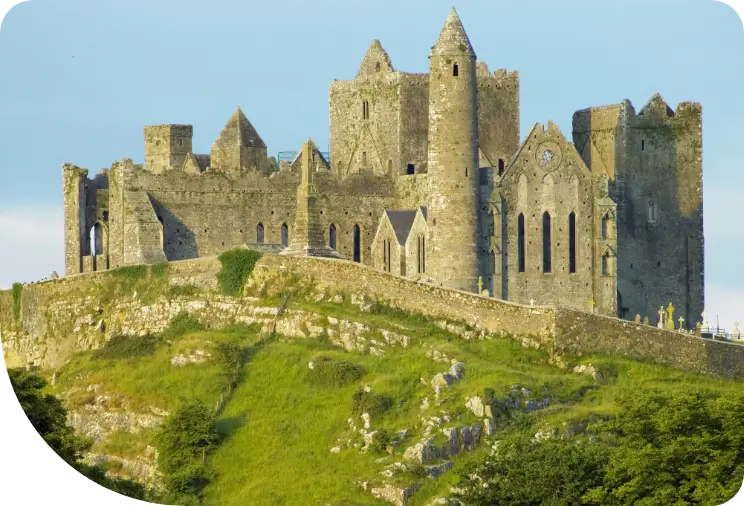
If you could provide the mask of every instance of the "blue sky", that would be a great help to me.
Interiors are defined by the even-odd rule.
[[[333,79],[352,79],[372,39],[380,39],[398,71],[427,72],[429,52],[454,0],[341,1],[133,0],[120,1],[34,0],[15,6],[3,20],[0,35],[0,288],[47,276],[54,269],[63,272],[61,166],[68,161],[96,172],[127,156],[141,164],[144,154],[142,131],[145,124],[182,123],[194,125],[194,151],[205,153],[239,104],[273,153],[296,149],[310,136],[324,150],[329,138],[328,86]],[[536,122],[555,121],[568,137],[574,110],[630,99],[638,111],[657,90],[674,109],[679,101],[695,100],[703,103],[706,275],[709,312],[724,314],[724,320],[744,319],[744,271],[740,266],[744,243],[744,214],[737,210],[744,181],[739,147],[744,137],[744,98],[740,84],[744,75],[744,32],[741,21],[731,6],[710,0],[532,1],[461,1],[455,5],[478,56],[491,67],[520,71],[522,135]]]

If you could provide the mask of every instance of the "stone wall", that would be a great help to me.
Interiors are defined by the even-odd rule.
[[[737,344],[700,338],[693,335],[663,330],[633,322],[566,309],[556,310],[555,337],[555,352],[559,354],[581,355],[591,353],[609,354],[631,358],[651,360],[689,371],[739,378],[744,378],[744,346]]]
[[[311,281],[315,290],[330,295],[346,295],[350,300],[359,295],[414,313],[423,314],[441,322],[470,325],[480,334],[507,335],[519,340],[525,345],[543,348],[555,357],[599,353],[660,362],[685,370],[744,379],[744,346],[701,338],[604,316],[562,308],[526,306],[395,277],[350,261],[265,254],[256,264],[252,282],[277,286],[282,277],[291,274],[298,280]],[[194,285],[206,290],[214,289],[220,265],[216,257],[169,263],[163,278],[157,278],[152,273],[138,284],[128,284],[114,271],[78,275],[25,286],[22,294],[20,318],[15,317],[11,291],[0,291],[0,336],[7,367],[30,365],[51,368],[61,365],[74,352],[98,347],[114,334],[134,335],[162,330],[172,316],[183,310],[197,314],[206,325],[226,324],[238,321],[264,323],[265,316],[254,314],[255,299],[226,297],[207,291],[190,297],[168,292],[168,286]],[[293,324],[288,321],[278,327],[290,332]]]

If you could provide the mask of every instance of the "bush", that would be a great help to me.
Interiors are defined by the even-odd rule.
[[[166,487],[169,492],[176,495],[193,495],[199,493],[209,480],[210,476],[204,465],[206,453],[217,444],[217,435],[215,427],[215,418],[211,410],[206,406],[200,403],[195,402],[181,406],[165,420],[156,438],[158,449],[158,466],[163,474]]]
[[[237,249],[224,252],[218,258],[221,264],[221,269],[217,276],[218,282],[222,293],[227,295],[238,296],[242,295],[243,287],[253,271],[256,263],[262,256],[260,252],[242,249]]]
[[[358,389],[353,395],[353,413],[356,415],[360,415],[367,412],[372,417],[381,415],[390,409],[393,405],[393,401],[390,397],[372,392],[368,392],[363,389]]]
[[[183,311],[172,318],[167,328],[160,333],[160,339],[168,341],[173,341],[188,333],[197,332],[205,330],[205,326],[187,312]]]
[[[242,365],[242,355],[240,347],[233,343],[220,343],[217,347],[217,362],[220,366],[224,377],[229,386],[233,387],[237,385]]]
[[[136,358],[153,355],[157,347],[157,339],[149,335],[135,337],[123,336],[114,336],[101,348],[95,351],[91,356],[91,360],[115,360]]]
[[[199,287],[191,284],[184,285],[170,285],[167,290],[169,296],[173,297],[186,296],[184,297],[192,296],[196,294],[200,291]]]
[[[23,284],[19,283],[14,283],[12,286],[12,291],[13,309],[15,318],[17,321],[20,317],[21,307],[21,301],[23,289]]]
[[[335,360],[326,356],[318,356],[313,362],[313,368],[309,373],[309,378],[310,382],[317,385],[339,387],[344,386],[352,382],[357,381],[363,377],[365,373],[364,368],[356,364],[342,360]]]

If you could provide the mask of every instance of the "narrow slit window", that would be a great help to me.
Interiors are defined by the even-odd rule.
[[[525,260],[525,230],[524,215],[520,214],[518,218],[518,272],[525,272],[526,263]]]
[[[549,213],[546,211],[543,215],[543,273],[551,273],[551,256],[552,252],[551,243],[551,218]]]
[[[335,250],[336,248],[336,228],[334,224],[331,224],[329,228],[329,247]]]
[[[288,226],[285,222],[281,227],[281,243],[285,248],[288,247],[289,243],[289,233]]]
[[[367,154],[366,152],[362,152],[362,164],[365,168],[367,165]]]
[[[645,140],[642,139],[641,144],[641,150],[644,151],[645,151]]]
[[[569,273],[576,273],[576,221],[575,214],[573,211],[569,216]]]
[[[500,176],[503,175],[505,167],[505,164],[503,159],[499,159],[498,162],[498,173]]]
[[[354,225],[353,232],[353,260],[356,262],[361,262],[361,233],[359,225]]]
[[[388,263],[387,268],[388,266],[388,272],[392,272],[391,263],[391,242],[389,239],[387,242],[387,255]]]
[[[453,66],[453,76],[458,77],[459,75],[459,67],[457,63],[456,62]]]

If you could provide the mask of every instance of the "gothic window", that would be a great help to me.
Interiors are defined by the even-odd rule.
[[[357,262],[361,262],[361,234],[359,225],[354,225],[353,230],[353,261]]]
[[[281,227],[281,243],[284,247],[288,247],[289,243],[289,234],[288,227],[286,223],[283,223]]]
[[[520,214],[518,218],[518,272],[525,272],[526,263],[525,258],[525,229],[524,214]]]
[[[653,202],[649,202],[648,205],[648,221],[651,223],[655,223],[657,220],[657,207],[655,203]]]
[[[569,216],[569,273],[576,273],[576,220],[575,213],[571,212]]]
[[[609,252],[606,252],[602,257],[602,275],[605,276],[610,276],[611,274],[611,258]]]
[[[336,226],[332,223],[329,228],[329,247],[335,250],[336,248]]]
[[[458,75],[459,77],[459,68],[457,63],[456,62],[453,66],[453,76],[457,77]]]
[[[545,212],[543,215],[543,273],[550,273],[552,265],[551,264],[551,218],[549,213]]]
[[[259,223],[256,228],[256,237],[257,237],[256,241],[259,245],[264,243],[264,227],[262,223]]]

